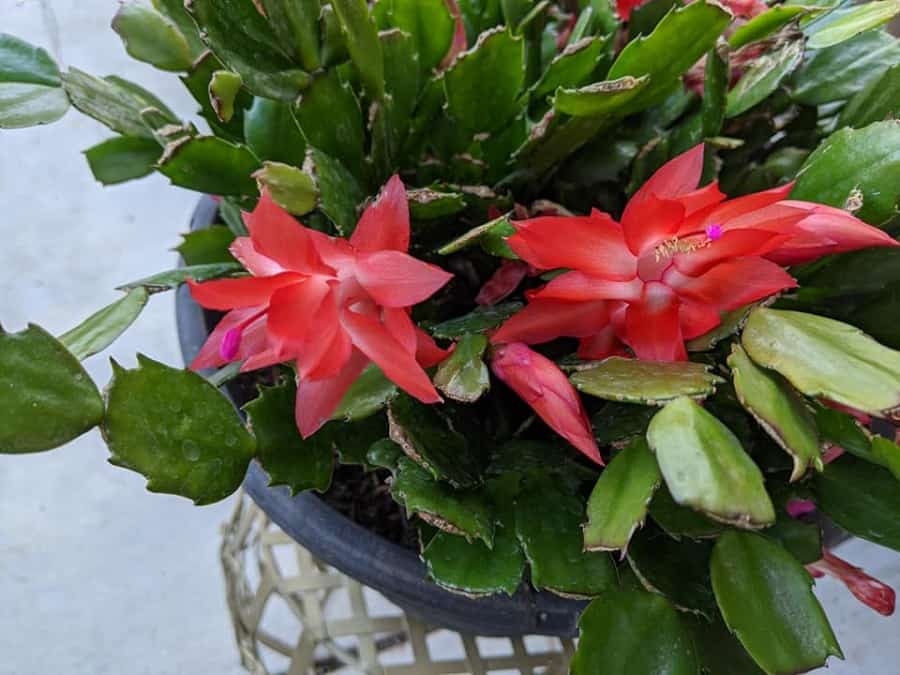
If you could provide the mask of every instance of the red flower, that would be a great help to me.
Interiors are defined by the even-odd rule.
[[[406,191],[396,175],[387,183],[378,201],[365,210],[349,242],[302,226],[264,193],[253,213],[244,215],[251,236],[236,239],[230,250],[253,276],[200,283],[189,282],[192,297],[204,308],[229,311],[210,336],[191,367],[197,369],[219,366],[232,361],[243,361],[242,372],[292,360],[296,361],[298,384],[296,418],[302,436],[309,437],[328,420],[345,393],[371,360],[396,384],[426,404],[441,400],[422,366],[432,365],[446,354],[410,320],[408,308],[428,298],[451,278],[451,274],[408,255],[410,228]]]
[[[592,432],[590,423],[579,396],[565,375],[552,361],[528,348],[524,343],[514,343],[495,348],[491,364],[494,374],[503,381],[534,409],[537,414],[554,430],[592,460],[602,465],[603,461]]]
[[[845,584],[854,596],[866,605],[885,616],[891,616],[895,608],[895,593],[893,589],[882,582],[872,577],[860,568],[856,567],[827,551],[823,551],[823,559],[806,566],[811,575],[817,578],[827,575],[835,577]]]
[[[527,293],[530,304],[503,324],[492,338],[494,343],[523,342],[534,345],[564,336],[580,338],[579,357],[596,360],[620,352],[624,342],[640,359],[669,361],[687,358],[684,341],[703,335],[720,324],[720,315],[797,285],[795,280],[780,266],[803,263],[825,255],[876,245],[895,246],[900,245],[883,231],[867,225],[841,209],[785,199],[792,188],[791,184],[727,201],[715,183],[697,189],[704,161],[702,144],[668,162],[652,176],[627,204],[620,223],[600,211],[584,217],[541,217],[514,223],[517,232],[506,240],[518,256],[540,270],[569,269],[540,289]]]

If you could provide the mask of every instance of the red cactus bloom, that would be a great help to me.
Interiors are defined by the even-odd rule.
[[[444,354],[410,319],[408,308],[430,297],[453,275],[408,255],[410,228],[406,190],[396,175],[387,183],[379,199],[365,210],[350,240],[334,238],[301,225],[264,192],[255,211],[244,216],[251,236],[236,239],[230,250],[253,276],[189,284],[192,296],[204,308],[229,311],[210,336],[191,367],[197,370],[243,360],[242,370],[247,371],[287,361],[296,361],[298,384],[296,420],[303,437],[309,437],[327,421],[349,387],[370,362],[376,363],[393,382],[426,404],[441,400],[423,368],[438,362]]]
[[[496,348],[491,363],[491,367],[495,375],[504,382],[532,407],[539,416],[555,431],[592,460],[602,465],[603,461],[598,448],[584,407],[576,391],[563,372],[550,360],[521,343],[513,343]]]
[[[861,569],[834,555],[828,551],[824,551],[822,560],[816,562],[806,566],[811,575],[818,578],[827,575],[834,577],[844,583],[854,596],[866,605],[884,616],[891,616],[895,608],[895,591],[884,583],[874,578]]]
[[[796,281],[782,268],[826,255],[875,245],[892,246],[900,245],[883,231],[867,225],[841,209],[787,199],[791,184],[727,201],[715,182],[698,189],[703,165],[702,144],[663,165],[630,200],[619,223],[600,211],[584,217],[541,217],[514,223],[517,232],[507,240],[515,254],[540,270],[568,269],[541,288],[528,293],[529,305],[502,325],[492,338],[494,343],[524,342],[532,345],[565,336],[581,339],[579,357],[598,360],[622,351],[623,342],[641,359],[664,361],[686,360],[685,341],[705,334],[719,325],[721,314],[796,286]]]

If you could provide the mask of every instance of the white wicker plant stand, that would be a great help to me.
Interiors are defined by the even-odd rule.
[[[512,675],[565,674],[575,646],[571,640],[534,636],[522,638],[483,638],[431,627],[408,615],[375,592],[316,559],[281,530],[245,495],[240,495],[232,518],[224,525],[221,558],[225,576],[227,599],[243,666],[254,675],[307,675],[337,672],[343,674],[414,675],[506,673]]]

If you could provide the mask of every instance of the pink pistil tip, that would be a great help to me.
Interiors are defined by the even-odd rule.
[[[722,225],[713,224],[706,227],[706,234],[708,238],[712,241],[719,240],[723,234]]]
[[[816,512],[816,506],[812,501],[803,499],[789,499],[786,505],[787,513],[794,519]]]
[[[241,344],[242,332],[241,328],[233,328],[227,331],[219,347],[219,352],[222,358],[228,360],[233,360],[238,353]]]

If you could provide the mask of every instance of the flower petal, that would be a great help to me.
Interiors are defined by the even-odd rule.
[[[441,399],[424,370],[417,362],[414,354],[410,352],[388,332],[384,325],[375,319],[352,311],[343,311],[341,322],[357,348],[379,366],[387,377],[408,393],[424,403],[438,403]]]
[[[259,253],[277,262],[288,269],[307,274],[327,272],[310,238],[308,230],[272,200],[268,191],[264,189],[257,206],[252,213],[244,215],[255,250]]]
[[[453,275],[432,264],[426,263],[402,252],[386,250],[372,253],[359,254],[355,268],[357,280],[378,304],[388,307],[409,307],[427,299],[448,282]]]
[[[679,309],[679,318],[683,340],[690,340],[705,334],[712,330],[721,324],[721,314],[716,308],[706,304],[686,300],[682,298]]]
[[[491,364],[492,372],[531,406],[544,422],[584,454],[599,464],[603,464],[586,412],[576,391],[565,375],[553,362],[521,343],[514,343],[496,348]]]
[[[644,297],[640,303],[629,304],[626,314],[626,341],[639,359],[658,361],[682,361],[687,359],[681,327],[678,297],[662,283],[652,282],[646,285]]]
[[[528,264],[520,260],[504,260],[488,281],[482,286],[475,299],[477,304],[485,306],[494,305],[512,294],[527,275],[530,268]]]
[[[718,181],[714,181],[705,186],[674,198],[685,207],[685,215],[688,216],[703,211],[726,200],[726,196],[719,188]]]
[[[640,300],[643,285],[642,281],[636,278],[629,281],[621,281],[609,280],[589,275],[582,272],[574,271],[565,273],[556,277],[540,289],[526,293],[530,300],[541,299],[569,301],[590,301],[603,299],[618,300]]]
[[[704,157],[704,145],[700,144],[677,156],[666,163],[652,175],[632,197],[628,206],[640,206],[650,195],[662,199],[672,199],[692,192],[697,189],[703,169]]]
[[[685,220],[677,234],[680,237],[703,232],[706,226],[710,224],[723,225],[745,214],[753,212],[783,200],[790,192],[793,187],[793,182],[786,185],[732,199],[711,207],[707,207],[691,213]],[[742,225],[747,228],[753,225]]]
[[[508,319],[494,334],[490,340],[495,344],[522,342],[529,344],[538,344],[550,341],[562,336],[581,338],[592,336],[604,328],[609,322],[609,315],[606,303],[602,301],[582,302],[567,302],[541,299],[532,301],[524,308]]]
[[[295,411],[295,417],[298,428],[303,438],[308,438],[324,425],[331,417],[349,388],[361,374],[369,362],[360,352],[354,351],[342,370],[334,377],[316,380],[298,378]]]
[[[308,316],[304,317],[310,324],[305,334],[303,343],[296,360],[298,372],[301,378],[308,378],[312,372],[322,369],[334,369],[321,362],[331,360],[331,363],[344,357],[344,354],[333,353],[330,351],[337,332],[341,330],[337,298],[335,293],[331,292],[324,297],[316,312],[314,321],[310,321]]]
[[[318,360],[318,364],[306,373],[306,377],[311,380],[325,379],[336,376],[343,368],[350,358],[353,350],[352,342],[346,331],[338,324],[333,332],[331,341]]]
[[[234,257],[252,274],[259,277],[266,276],[273,276],[286,271],[284,267],[277,262],[257,252],[250,237],[237,237],[230,246],[229,250]]]
[[[443,349],[437,345],[433,338],[417,326],[416,331],[417,342],[415,355],[418,363],[424,368],[429,368],[440,363],[452,354],[455,347],[455,343],[451,345],[449,349]]]
[[[625,280],[633,278],[636,272],[636,261],[626,246],[621,227],[606,214],[597,213],[587,217],[567,217],[549,216],[514,222],[517,233],[507,238],[507,243],[517,255],[539,269],[569,268],[610,279]]]
[[[233,330],[238,329],[265,309],[264,305],[239,309],[227,313],[218,323],[209,336],[190,366],[191,370],[199,370],[216,367],[220,367],[230,362],[242,359],[241,351],[247,351],[247,341],[243,336],[238,351],[233,358],[227,359],[223,357],[221,347],[226,335]],[[264,323],[264,318],[260,317],[256,323]],[[248,328],[244,328],[245,333]],[[246,354],[243,358],[247,358]]]
[[[208,281],[199,283],[191,280],[187,281],[192,298],[205,309],[227,310],[268,304],[272,295],[279,289],[303,281],[304,277],[292,272],[288,272],[266,277],[246,277]]]
[[[725,232],[722,236],[702,247],[688,253],[679,253],[674,256],[673,262],[678,271],[691,276],[698,276],[721,262],[732,258],[750,256],[762,256],[776,249],[790,239],[791,235],[781,235],[775,232],[753,229],[738,229]]]
[[[627,354],[626,350],[617,337],[615,327],[611,324],[589,337],[581,339],[579,345],[577,352],[578,357],[584,360],[601,360],[611,356],[619,355],[623,356]]]
[[[685,216],[685,207],[678,201],[659,198],[650,193],[638,202],[633,197],[626,207],[621,220],[625,239],[630,250],[634,255],[638,256],[670,238],[678,231]]]
[[[308,332],[316,322],[311,320],[317,313],[325,298],[330,292],[329,284],[320,276],[314,276],[278,290],[272,295],[268,315],[268,329],[274,346],[286,352],[298,353]]]
[[[350,243],[360,252],[371,252],[389,250],[404,252],[408,250],[410,238],[410,218],[406,190],[399,176],[394,175],[384,187],[377,200],[365,210],[350,239]]]
[[[795,288],[798,284],[787,272],[778,265],[766,259],[753,257],[745,257],[724,262],[714,267],[699,277],[688,277],[671,270],[666,276],[666,282],[676,290],[679,295],[687,299],[713,306],[720,312],[730,311],[755,301],[768,297],[788,288]]]
[[[416,326],[412,321],[407,310],[399,308],[384,308],[382,312],[382,320],[387,331],[411,354],[415,354],[417,348],[418,340],[416,333]]]

